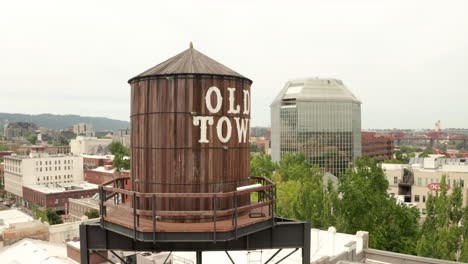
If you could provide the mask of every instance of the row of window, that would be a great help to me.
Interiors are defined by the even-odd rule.
[[[62,170],[62,167],[60,166],[54,166],[56,167],[44,167],[44,171],[53,171]],[[65,170],[69,170],[73,169],[73,166],[64,166],[63,169]],[[43,167],[36,167],[36,172],[41,172],[43,171]],[[53,170],[51,169],[53,168]]]
[[[44,165],[52,165],[53,162],[55,166],[56,165],[61,165],[61,160],[54,160],[54,162],[50,161],[44,161]],[[63,160],[63,164],[73,164],[73,160]],[[36,166],[42,166],[43,162],[41,161],[36,161]]]
[[[62,175],[57,175],[53,176],[43,176],[42,179],[44,181],[54,180],[54,177],[55,177],[55,180],[60,180],[62,179]],[[71,175],[63,175],[63,179],[72,179],[73,176]],[[37,177],[37,181],[40,181],[41,179],[41,177]]]
[[[454,179],[447,179],[447,184],[450,185],[454,185],[458,183],[460,184],[461,188],[464,188],[464,180],[462,179],[458,180]],[[426,186],[432,183],[438,183],[440,182],[440,178],[425,178],[425,184]],[[417,180],[417,184],[418,186],[422,186],[422,177],[418,177]],[[396,176],[394,176],[393,183],[396,184],[398,183],[398,177]]]

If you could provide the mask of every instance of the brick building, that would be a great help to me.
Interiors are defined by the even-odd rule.
[[[81,183],[73,183],[57,185],[54,187],[49,187],[41,185],[29,185],[23,186],[23,198],[27,207],[31,208],[35,206],[51,208],[59,212],[65,212],[66,207],[68,207],[69,198],[79,199],[84,198],[90,198],[98,192],[98,186],[90,183],[83,182]]]
[[[381,160],[392,159],[394,152],[393,137],[389,136],[380,136],[376,134],[378,133],[372,132],[362,132],[362,155],[367,156]]]
[[[28,155],[32,152],[42,152],[47,153],[51,155],[62,154],[69,154],[70,152],[70,146],[21,146],[17,148],[16,153],[19,155]]]
[[[77,262],[77,263],[81,263],[80,245],[80,241],[70,241],[66,243],[67,251],[67,257]],[[89,256],[89,264],[109,263],[106,261],[100,256],[95,252],[92,252]],[[100,254],[106,257],[108,257],[108,253],[106,250],[102,250],[97,252]]]
[[[109,165],[113,165],[113,161],[114,157],[113,155],[107,155],[103,156],[97,155],[82,155],[83,159],[83,164],[84,168],[89,169],[91,169],[103,166]]]
[[[93,209],[99,211],[99,199],[98,195],[94,195],[94,196],[90,198],[76,199],[70,198],[69,200],[68,211],[68,219],[71,221],[80,221],[86,212],[87,212]]]

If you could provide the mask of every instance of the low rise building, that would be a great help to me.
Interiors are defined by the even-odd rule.
[[[32,152],[43,152],[47,153],[51,155],[64,154],[69,154],[70,152],[70,146],[37,146],[33,145],[31,146],[21,146],[17,148],[16,152],[18,155],[22,155],[24,156],[28,155]]]
[[[98,139],[97,137],[93,137],[77,136],[76,139],[72,139],[70,142],[71,153],[78,155],[104,155],[108,153],[108,149],[107,148],[110,143],[112,143],[112,139]]]
[[[48,229],[48,224],[41,223],[39,220],[35,220],[27,214],[17,209],[11,209],[7,210],[0,211],[0,248],[6,246],[11,245],[22,239],[27,238],[32,238],[44,240],[48,240],[49,236]]]
[[[93,209],[99,211],[99,201],[98,194],[95,194],[93,197],[89,198],[78,199],[74,199],[70,198],[69,201],[69,206],[68,219],[71,221],[77,221],[81,220],[85,213]]]
[[[412,158],[409,164],[383,164],[389,185],[390,185],[389,192],[397,197],[403,202],[409,203],[417,208],[424,215],[426,212],[426,203],[428,194],[432,192],[433,194],[439,190],[439,186],[443,175],[447,176],[446,180],[451,192],[452,186],[456,183],[460,185],[462,189],[463,201],[463,206],[468,205],[468,174],[468,159],[444,158],[434,156],[427,158]]]
[[[23,203],[23,185],[33,186],[34,185],[40,185],[45,186],[50,185],[63,184],[83,181],[83,158],[78,156],[57,154],[59,155],[52,155],[42,152],[32,152],[27,156],[9,156],[4,158],[4,164],[5,190],[17,200],[17,203]]]
[[[79,199],[82,198],[90,198],[98,192],[98,187],[97,185],[85,182],[77,183],[71,183],[59,184],[46,186],[42,185],[27,185],[23,186],[23,198],[25,202],[25,206],[29,208],[36,206],[54,209],[56,211],[65,213],[68,206],[69,198]]]
[[[4,163],[0,163],[0,189],[4,189]]]
[[[374,132],[361,132],[362,138],[362,155],[372,157],[370,158],[375,158],[379,160],[385,160],[393,158],[394,150],[393,137],[389,136],[381,136]]]
[[[126,128],[128,129],[121,129],[114,133],[112,137],[113,141],[116,141],[122,143],[122,145],[128,148],[130,147],[130,129]]]
[[[59,244],[27,238],[0,250],[0,258],[3,263],[28,264],[34,263],[69,264],[77,264],[80,263],[67,257],[67,249],[64,243]]]
[[[113,165],[113,161],[114,157],[113,155],[82,155],[83,159],[83,165],[85,169],[91,169],[103,166],[109,165]]]
[[[102,184],[116,178],[115,171],[115,169],[111,166],[113,165],[108,165],[99,167],[93,169],[85,170],[85,180],[91,183],[98,184]]]

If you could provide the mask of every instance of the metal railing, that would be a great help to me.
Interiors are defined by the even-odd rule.
[[[208,193],[144,193],[124,189],[131,177],[120,177],[107,182],[99,186],[100,201],[100,215],[102,219],[112,221],[114,216],[108,216],[108,207],[114,209],[132,214],[133,219],[130,227],[134,230],[136,235],[136,230],[147,232],[152,232],[155,239],[158,223],[165,222],[176,222],[185,219],[203,219],[212,222],[213,240],[216,241],[217,224],[221,221],[229,220],[231,217],[231,227],[237,236],[238,220],[240,215],[248,215],[249,218],[261,217],[273,221],[276,215],[276,184],[264,177],[249,177],[251,184],[260,184],[260,186],[254,186],[241,190],[228,192]],[[204,202],[203,211],[198,209],[173,211],[163,210],[158,209],[158,201],[167,201],[176,199],[186,199],[209,200],[212,205],[206,206],[208,202]],[[151,227],[148,231],[148,223],[144,229],[140,219],[151,219]],[[256,193],[256,201],[250,201],[251,193]],[[262,212],[268,206],[268,212]]]

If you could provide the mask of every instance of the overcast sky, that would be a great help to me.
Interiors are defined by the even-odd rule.
[[[252,93],[252,126],[270,126],[270,103],[288,79],[308,77],[329,77],[341,79],[362,102],[362,128],[430,128],[440,119],[443,127],[468,127],[468,1],[388,0],[344,1],[201,1],[51,1],[36,1],[2,1],[0,7],[0,112],[37,114],[41,113],[74,114],[129,120],[130,94],[128,79],[188,48],[190,40],[196,49],[253,80]]]

